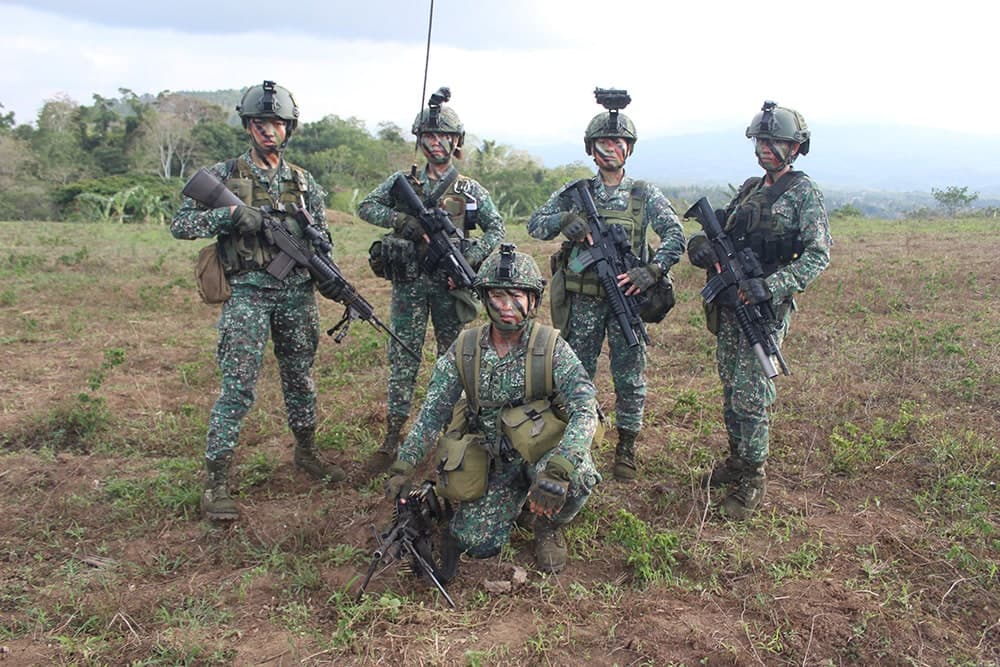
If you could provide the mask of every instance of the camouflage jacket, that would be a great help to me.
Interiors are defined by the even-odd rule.
[[[576,468],[590,450],[598,422],[595,386],[574,352],[562,338],[557,338],[553,356],[554,387],[565,398],[568,423],[560,444],[544,456],[539,463],[543,465],[554,455],[565,456]],[[434,446],[451,417],[453,407],[463,393],[456,357],[456,347],[454,343],[446,354],[438,358],[419,416],[400,449],[399,460],[417,466]],[[533,322],[522,334],[522,344],[510,350],[505,357],[499,358],[489,339],[489,329],[483,334],[479,381],[480,401],[493,405],[523,402],[526,390],[524,382],[528,339]],[[487,445],[495,452],[503,450],[501,439],[500,408],[482,407],[479,416],[481,431],[485,436]]]
[[[171,232],[174,237],[180,239],[210,238],[229,233],[234,224],[228,207],[207,209],[190,198],[185,196],[171,223]],[[284,183],[293,181],[292,169],[282,160],[273,179],[269,180],[265,172],[252,162],[248,151],[237,159],[247,161],[257,181],[256,185],[266,190],[274,201],[278,200]],[[237,284],[248,284],[275,289],[309,280],[308,273],[295,271],[289,274],[284,281],[279,281],[262,269],[229,276],[230,282]],[[305,171],[307,190],[305,194],[306,206],[318,226],[329,236],[325,205],[325,193],[309,172]],[[228,162],[218,162],[207,169],[221,180],[231,177]]]
[[[646,183],[646,200],[643,221],[643,234],[651,227],[660,239],[660,244],[654,251],[652,259],[665,272],[678,261],[685,248],[684,232],[677,215],[669,201],[656,186]],[[569,184],[549,197],[547,202],[532,214],[527,224],[528,232],[534,239],[550,240],[559,235],[563,212],[571,210],[571,204],[563,195]],[[600,209],[623,211],[628,209],[635,180],[626,175],[617,187],[606,187],[598,174],[589,180],[596,207]]]
[[[467,251],[466,258],[475,268],[500,244],[505,235],[505,225],[488,191],[475,180],[461,177],[461,188],[467,197],[475,200],[478,207],[478,224],[483,232],[482,238]],[[395,172],[361,201],[357,209],[359,218],[377,226],[392,230],[394,221],[393,213],[398,209],[390,191],[398,176],[405,172]],[[426,165],[416,178],[425,190],[434,188],[428,185],[428,173]],[[457,228],[462,228],[462,221],[453,222]]]

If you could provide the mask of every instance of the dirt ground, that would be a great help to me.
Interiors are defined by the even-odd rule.
[[[859,223],[841,229],[831,268],[802,299],[784,350],[794,374],[778,379],[766,502],[756,518],[741,525],[724,520],[696,478],[726,448],[711,338],[701,324],[698,273],[686,263],[676,270],[679,304],[663,324],[650,327],[647,423],[640,440],[641,476],[633,485],[611,480],[614,429],[593,453],[605,477],[570,535],[571,563],[553,577],[534,570],[531,531],[517,530],[510,548],[490,560],[463,559],[448,591],[458,606],[453,611],[433,589],[395,565],[375,576],[360,604],[353,597],[374,547],[373,528],[389,525],[391,511],[365,461],[384,435],[386,367],[382,334],[358,322],[342,345],[324,339],[316,364],[323,454],[347,468],[348,480],[334,487],[317,486],[293,468],[274,358],[268,358],[238,451],[234,482],[242,517],[232,526],[212,526],[198,516],[204,428],[219,386],[213,358],[215,309],[199,303],[188,275],[195,249],[150,230],[111,229],[64,236],[65,225],[41,225],[32,233],[2,222],[12,241],[0,254],[0,322],[0,663],[7,665],[370,665],[1000,665],[1000,508],[997,433],[1000,390],[996,229],[981,226],[882,230]],[[342,218],[338,262],[387,320],[389,284],[371,276],[363,257],[371,234]],[[613,413],[613,393],[604,358],[597,375],[602,407]],[[552,249],[518,232],[517,243],[541,261]],[[339,318],[339,306],[320,304],[325,326]],[[637,545],[624,536],[629,525],[644,530]],[[429,376],[432,344],[428,342],[421,382]],[[527,581],[493,593],[523,571]]]

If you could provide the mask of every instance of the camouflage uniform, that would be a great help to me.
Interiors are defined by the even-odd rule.
[[[616,420],[618,428],[637,433],[641,429],[646,392],[644,373],[646,362],[645,344],[640,340],[640,345],[629,348],[616,318],[604,297],[569,292],[570,306],[568,325],[562,332],[592,378],[596,375],[597,364],[606,334],[608,339],[611,371],[616,394]],[[645,187],[645,207],[638,247],[645,250],[647,230],[650,226],[662,241],[651,259],[665,273],[677,262],[685,247],[683,229],[670,203],[658,188],[647,183]],[[572,209],[571,205],[563,195],[565,187],[552,195],[546,203],[532,214],[527,224],[529,234],[534,238],[549,240],[559,235],[563,213]],[[627,211],[630,205],[632,191],[636,181],[626,175],[617,187],[606,186],[598,175],[588,181],[598,210]]]
[[[221,392],[211,412],[206,445],[206,459],[213,461],[230,456],[237,445],[242,420],[255,400],[255,389],[268,337],[272,338],[279,368],[289,427],[295,433],[314,430],[316,422],[316,392],[311,370],[319,338],[319,320],[312,279],[308,271],[296,269],[281,282],[261,268],[231,274],[232,295],[223,305],[218,325],[219,332],[217,359],[222,375]],[[178,240],[227,236],[235,225],[228,207],[207,210],[186,196],[171,225],[171,232]],[[245,163],[239,167],[255,177],[255,190],[261,187],[275,202],[296,183],[293,171],[283,160],[272,176],[252,162],[248,151],[237,159]],[[323,191],[308,172],[300,171],[305,177],[305,204],[319,227],[328,235]],[[214,164],[209,170],[223,182],[231,176],[231,161]]]
[[[419,352],[423,347],[429,315],[433,323],[438,355],[443,354],[454,341],[468,317],[460,317],[444,271],[439,270],[430,275],[413,270],[411,279],[394,279],[390,312],[392,329],[410,349]],[[453,205],[446,207],[457,229],[465,229],[465,199],[478,205],[478,223],[484,232],[481,239],[470,243],[464,255],[474,270],[498,245],[505,235],[505,227],[488,191],[472,179],[458,177],[442,198],[462,203],[461,210]],[[388,414],[404,421],[410,412],[419,363],[397,346],[389,345],[391,371],[388,386]],[[376,226],[391,229],[398,204],[391,195],[391,188],[402,172],[397,172],[367,195],[358,206],[358,217]],[[418,175],[414,189],[423,200],[438,182],[428,179],[426,166]]]
[[[718,372],[723,385],[724,419],[731,447],[741,460],[755,467],[766,462],[769,446],[769,424],[768,409],[776,397],[775,384],[762,370],[753,350],[746,341],[737,323],[733,309],[724,307],[720,314],[716,353]],[[803,174],[771,207],[772,227],[796,234],[804,247],[798,258],[780,267],[766,278],[776,316],[781,325],[774,335],[779,347],[787,333],[792,313],[795,308],[794,294],[802,291],[829,265],[832,240],[822,194],[814,182]],[[762,183],[742,197],[738,196],[727,206],[727,231],[731,229],[735,220],[734,212],[743,201],[766,188]]]
[[[502,359],[497,355],[489,340],[488,328],[479,341],[482,351],[479,381],[481,404],[480,425],[493,460],[485,495],[477,500],[458,503],[449,527],[460,548],[474,557],[486,557],[496,554],[509,538],[533,480],[554,456],[563,456],[573,464],[566,503],[551,521],[561,527],[575,517],[600,479],[590,455],[591,442],[598,427],[594,385],[570,346],[560,338],[556,342],[553,365],[554,385],[566,400],[568,423],[560,443],[531,466],[502,438],[499,417],[501,408],[486,405],[516,404],[525,398],[526,343],[535,322],[529,322],[522,332],[522,345],[511,349]],[[425,400],[414,425],[400,448],[399,461],[410,466],[418,465],[434,446],[451,417],[453,408],[463,391],[453,344],[436,362]]]

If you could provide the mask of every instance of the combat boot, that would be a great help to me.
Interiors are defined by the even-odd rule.
[[[636,448],[636,440],[639,432],[618,428],[618,442],[616,446],[613,475],[616,480],[628,482],[634,481],[637,477]]]
[[[567,561],[567,547],[562,527],[555,524],[549,519],[539,516],[534,520],[535,548],[535,558],[537,570],[547,573],[557,573],[563,570]]]
[[[730,493],[724,500],[723,509],[726,516],[732,519],[741,521],[746,519],[762,504],[766,489],[766,477],[763,464],[758,467],[753,467],[747,464],[739,481],[737,488]]]
[[[207,474],[201,502],[201,508],[205,518],[211,521],[235,521],[239,516],[237,505],[230,496],[227,483],[229,469],[233,454],[228,452],[216,460],[206,458],[206,470]]]
[[[317,480],[333,482],[340,482],[347,478],[345,471],[337,465],[324,462],[317,457],[315,451],[315,430],[310,430],[294,432],[296,442],[293,459],[295,466]]]
[[[714,466],[711,471],[704,472],[701,477],[701,483],[702,487],[718,488],[731,485],[737,482],[741,479],[744,468],[744,464],[742,460],[732,455],[723,462]]]
[[[408,416],[389,413],[387,419],[387,431],[382,444],[372,456],[369,462],[370,469],[377,471],[386,471],[395,460],[400,440],[400,435]]]

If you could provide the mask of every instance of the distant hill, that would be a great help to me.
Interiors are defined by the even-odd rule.
[[[981,195],[977,205],[995,205],[1000,196],[1000,136],[982,136],[910,127],[850,126],[814,126],[810,153],[797,161],[796,166],[811,175],[823,188],[831,208],[843,203],[874,202],[865,213],[891,215],[922,206],[935,206],[930,189],[964,185]],[[740,130],[730,133],[719,132],[649,138],[642,138],[640,127],[640,138],[635,155],[629,162],[631,174],[666,185],[737,185],[758,171],[751,145]],[[541,158],[547,167],[585,159],[580,143],[526,147],[530,153]]]
[[[206,91],[174,91],[179,94],[216,104],[224,109],[228,113],[227,121],[232,125],[236,126],[240,125],[239,115],[236,111],[236,107],[242,98],[243,90],[230,89],[226,90]]]

